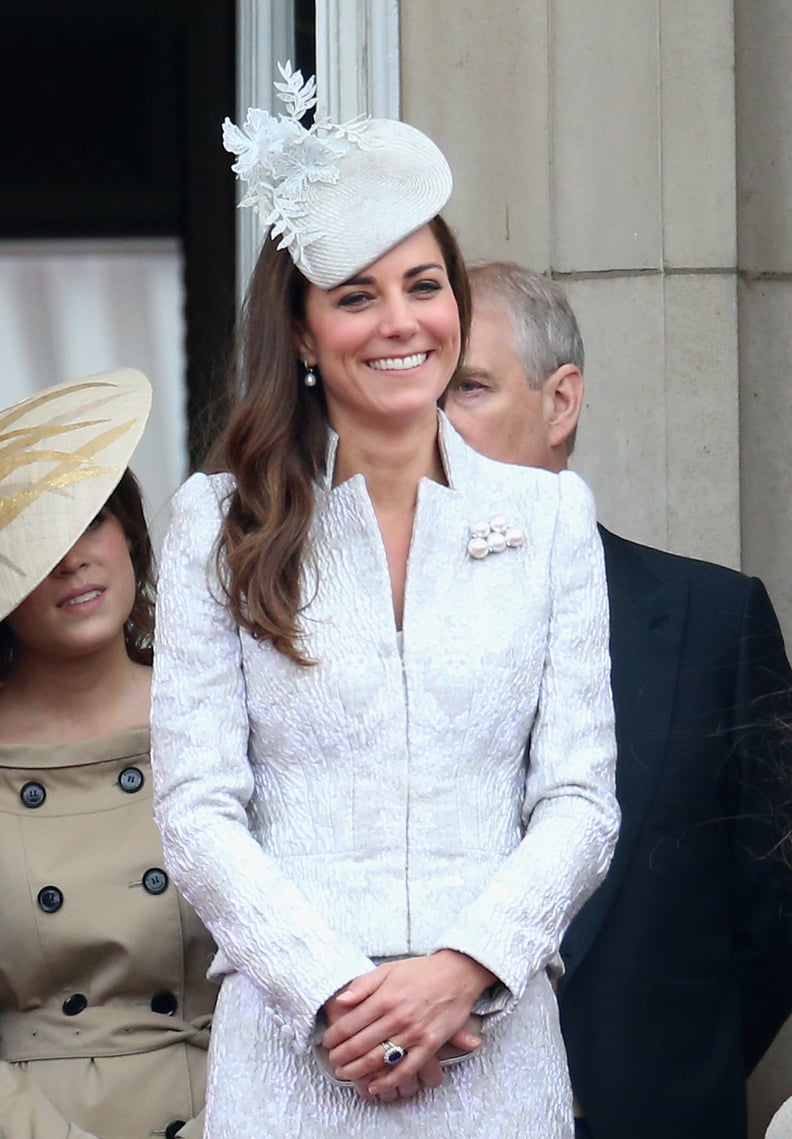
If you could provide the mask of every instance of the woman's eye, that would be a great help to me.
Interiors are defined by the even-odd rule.
[[[441,290],[443,287],[439,281],[432,279],[425,279],[417,282],[413,287],[413,292],[422,295],[431,295]]]
[[[93,519],[86,528],[86,532],[90,532],[99,528],[105,520],[108,512],[103,508]]]
[[[350,308],[359,307],[364,304],[370,299],[369,294],[361,292],[354,292],[344,295],[339,301],[339,306]]]

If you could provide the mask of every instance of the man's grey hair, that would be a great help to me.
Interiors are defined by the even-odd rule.
[[[584,347],[577,321],[561,286],[550,278],[512,262],[476,262],[468,268],[474,301],[507,313],[513,326],[516,349],[530,386],[538,390],[550,375],[565,364],[574,364],[582,373],[584,365]]]

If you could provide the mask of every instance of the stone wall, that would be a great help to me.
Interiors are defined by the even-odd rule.
[[[448,215],[469,258],[507,257],[551,273],[564,282],[581,323],[587,350],[587,400],[574,463],[593,485],[603,522],[630,538],[755,572],[765,580],[792,645],[792,380],[792,83],[792,5],[786,0],[600,0],[596,5],[569,0],[401,0],[402,117],[435,137],[450,159],[457,183]],[[751,1083],[752,1139],[760,1139],[774,1106],[792,1091],[792,1029],[777,1044]]]

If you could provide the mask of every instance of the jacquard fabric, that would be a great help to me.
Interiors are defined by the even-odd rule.
[[[171,874],[217,938],[214,975],[227,975],[214,1025],[206,1139],[240,1136],[477,1136],[558,1139],[572,1135],[571,1098],[548,973],[559,968],[558,944],[572,916],[605,873],[619,822],[612,784],[615,753],[607,648],[607,606],[600,544],[590,494],[580,478],[496,464],[472,452],[441,417],[441,444],[448,486],[421,480],[408,565],[400,657],[385,553],[363,476],[332,486],[335,439],[331,439],[326,476],[318,487],[303,581],[305,649],[320,664],[302,669],[236,627],[223,603],[214,557],[223,504],[233,487],[229,476],[193,476],[178,493],[162,561],[153,706],[156,811]],[[429,952],[440,947],[459,949],[485,964],[503,982],[485,1011],[485,1044],[478,1056],[448,1071],[443,1089],[423,1092],[410,1105],[366,1105],[321,1076],[310,1049],[316,1014],[326,999],[379,958]],[[476,561],[466,551],[472,525],[498,515],[525,532],[526,543]]]

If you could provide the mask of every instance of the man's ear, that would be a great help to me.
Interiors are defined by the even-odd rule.
[[[566,446],[577,426],[582,407],[584,391],[584,383],[582,374],[575,364],[565,364],[556,370],[545,382],[544,389],[546,398],[549,402],[547,423],[548,441],[551,448]]]

